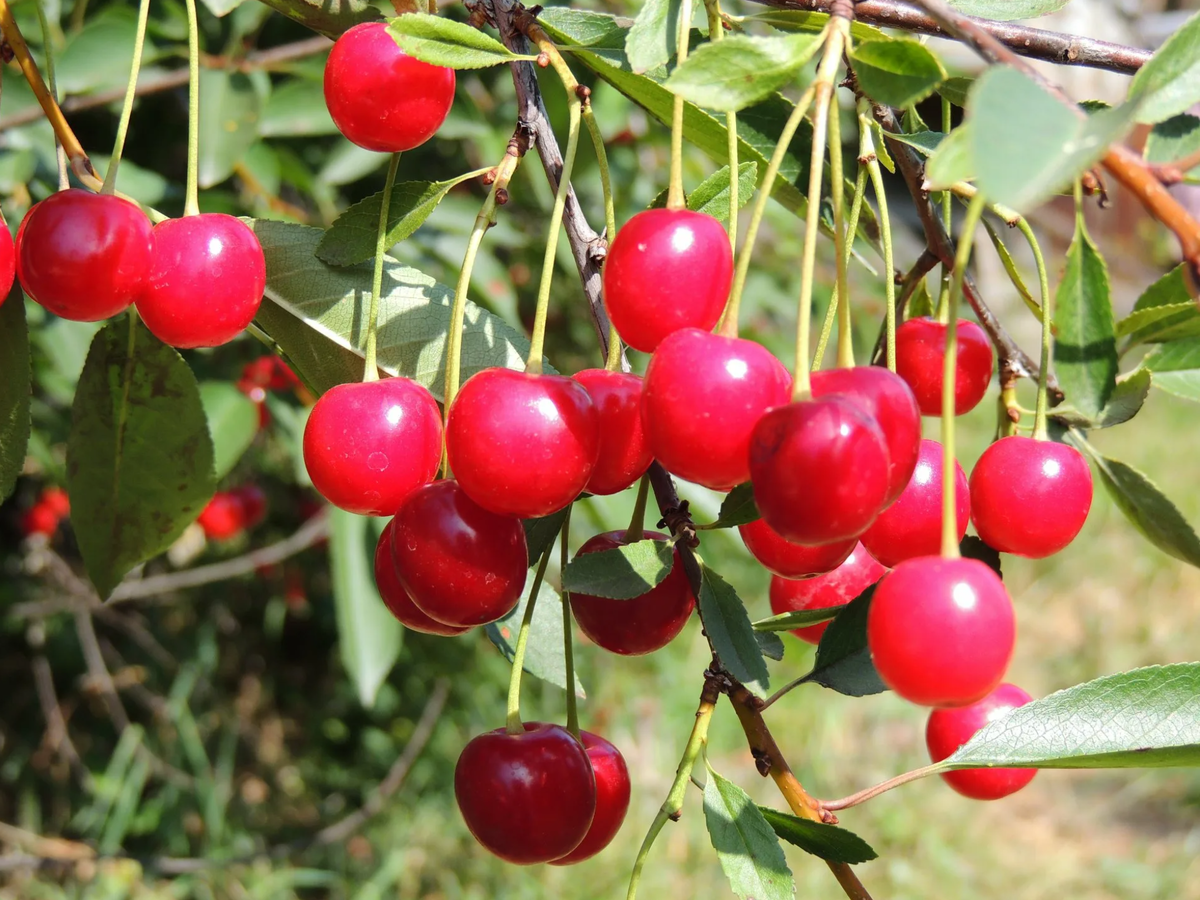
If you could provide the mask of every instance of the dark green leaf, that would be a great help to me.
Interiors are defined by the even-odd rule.
[[[847,605],[825,630],[819,642],[813,669],[805,679],[849,696],[865,696],[885,691],[886,687],[880,679],[871,659],[867,643],[867,618],[875,587],[873,584]]]
[[[198,179],[200,188],[210,188],[226,180],[253,143],[257,140],[262,101],[249,76],[243,73],[203,67],[200,73],[200,132],[207,137],[200,144]]]
[[[1192,16],[1182,27],[1175,30],[1135,76],[1130,87],[1130,100],[1139,100],[1138,121],[1144,123],[1157,123],[1186,111],[1200,99],[1200,14]]]
[[[753,493],[753,487],[750,482],[746,482],[733,488],[724,498],[720,507],[717,520],[705,527],[712,528],[729,528],[747,524],[756,520],[760,517]]]
[[[516,54],[507,49],[502,43],[471,26],[445,17],[418,12],[394,17],[388,27],[398,46],[407,54],[427,63],[457,69],[473,69],[493,66],[517,60],[534,60],[536,56]]]
[[[946,73],[939,60],[928,48],[914,40],[884,38],[877,40],[854,43],[850,54],[852,65],[860,86],[867,95],[878,102],[899,108],[908,107],[929,96],[946,77]]]
[[[1088,430],[1111,427],[1122,424],[1135,416],[1143,406],[1152,384],[1151,371],[1142,366],[1127,375],[1117,380],[1115,389],[1099,414],[1094,416],[1085,415],[1067,402],[1051,410],[1049,414],[1063,424]]]
[[[323,86],[320,81],[296,78],[285,82],[272,91],[264,107],[258,131],[261,137],[293,137],[338,133],[325,103]]]
[[[642,595],[662,582],[670,573],[674,563],[674,545],[668,542],[649,538],[611,549],[576,556],[566,567],[563,573],[563,585],[568,591],[619,600],[631,599]]]
[[[28,328],[26,322],[24,298],[19,288],[14,286],[6,299],[0,302],[0,502],[10,495],[23,468],[30,432],[31,371]]]
[[[736,34],[721,41],[703,44],[671,73],[665,84],[669,90],[700,106],[723,111],[737,111],[766,98],[795,78],[799,71],[812,58],[821,43],[818,35],[800,34],[765,37]]]
[[[765,697],[769,681],[768,670],[754,629],[741,599],[730,585],[708,567],[704,567],[699,606],[706,633],[718,657],[729,672],[757,696]]]
[[[759,807],[761,812],[778,837],[811,854],[826,860],[851,864],[863,863],[877,858],[877,854],[861,837],[841,827],[804,819],[765,807]]]
[[[207,381],[200,384],[199,391],[214,451],[214,474],[218,482],[227,475],[253,442],[259,428],[259,411],[257,405],[230,382]]]
[[[724,224],[729,219],[729,193],[730,189],[729,166],[724,166],[699,184],[687,197],[687,206],[691,211],[706,213]],[[740,162],[738,169],[738,194],[739,208],[744,207],[753,196],[757,180],[758,162]]]
[[[843,604],[824,608],[800,610],[776,615],[751,623],[757,632],[774,632],[789,631],[796,628],[808,626],[833,619],[847,606]]]
[[[989,566],[999,577],[1003,578],[1000,553],[978,537],[971,535],[966,535],[960,542],[960,553],[965,558],[978,560]]]
[[[760,810],[743,790],[710,768],[703,803],[706,824],[712,844],[735,895],[743,900],[791,900],[795,891],[793,877],[774,831]]]
[[[366,21],[376,21],[382,18],[380,11],[370,4],[370,0],[262,0],[266,5],[310,29],[335,39],[353,25]]]
[[[945,133],[933,131],[922,131],[913,133],[897,133],[885,132],[885,137],[912,147],[925,156],[931,156],[946,138]]]
[[[949,0],[949,5],[966,15],[999,20],[1012,20],[1039,17],[1058,10],[1065,6],[1070,0]]]
[[[665,64],[674,56],[678,42],[680,5],[679,0],[646,0],[628,31],[625,41],[625,52],[633,72],[640,74]]]
[[[1174,395],[1200,403],[1200,337],[1161,344],[1145,357],[1142,365],[1153,372],[1153,385]]]
[[[1180,114],[1155,125],[1147,139],[1144,153],[1147,161],[1158,164],[1171,163],[1200,152],[1200,118],[1194,115]],[[1197,165],[1183,175],[1194,180],[1200,178],[1200,165]]]
[[[755,629],[755,635],[760,651],[764,657],[780,662],[784,656],[785,648],[782,640],[776,635],[768,630]]]
[[[930,190],[945,190],[957,183],[973,179],[976,173],[973,155],[971,129],[970,123],[964,123],[952,131],[941,140],[927,162],[925,173],[925,189]]]
[[[537,605],[534,610],[523,668],[525,672],[565,690],[566,684],[562,609],[559,594],[544,581],[539,591]],[[515,609],[503,619],[485,626],[486,635],[510,662],[514,657],[515,645],[527,602],[527,592]],[[577,676],[575,684],[576,695],[581,698],[587,696]]]
[[[550,547],[558,536],[570,508],[569,506],[547,516],[523,520],[528,552],[528,562],[531,567],[537,564],[548,547]]]

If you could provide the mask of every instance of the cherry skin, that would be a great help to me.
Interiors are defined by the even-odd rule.
[[[928,556],[901,562],[877,586],[868,614],[867,637],[872,658],[883,682],[905,699],[921,705],[943,707],[963,706],[981,699],[999,684],[1011,658],[1015,637],[1015,618],[1012,603],[1000,578],[985,564],[975,559]]]
[[[227,491],[218,491],[201,512],[197,519],[207,538],[214,540],[227,540],[255,527],[265,519],[267,503],[265,495],[256,485],[246,485]]]
[[[351,27],[336,40],[327,60],[324,75],[324,94],[326,105],[337,128],[352,143],[371,151],[390,153],[412,150],[431,138],[446,118],[454,99],[455,73],[453,69],[427,64],[405,54],[390,36],[386,22],[368,22]]]
[[[63,488],[51,486],[44,488],[40,495],[39,502],[61,518],[67,518],[70,513],[70,505],[69,496]]]
[[[926,741],[931,759],[935,763],[947,758],[985,726],[1006,716],[1015,709],[1030,702],[1032,698],[1027,692],[1009,683],[1002,683],[979,701],[966,706],[952,709],[936,709],[932,711],[927,722]],[[1025,787],[1036,775],[1037,769],[999,768],[957,769],[940,775],[957,792],[972,799],[993,800],[1007,796]]]
[[[861,539],[867,550],[884,566],[893,567],[905,559],[939,554],[941,544],[943,483],[943,447],[938,441],[926,439],[921,441],[919,459],[908,484],[898,498],[880,514]],[[965,534],[970,518],[971,500],[965,473],[955,461],[955,490],[957,534],[960,541]]]
[[[226,343],[243,331],[252,321],[261,303],[266,277],[265,261],[260,243],[252,230],[234,216],[212,213],[162,221],[153,227],[154,251],[149,275],[137,303],[138,312],[152,333],[164,342],[179,348],[211,347]]]
[[[587,637],[602,648],[621,655],[643,655],[664,647],[684,628],[694,608],[695,600],[676,549],[671,571],[661,583],[641,596],[626,600],[617,600],[572,592],[570,596],[571,608],[579,627]],[[625,532],[617,531],[596,535],[583,544],[576,555],[613,549],[625,543]],[[645,532],[642,538],[665,542],[669,537],[655,532]]]
[[[749,459],[755,499],[762,517],[783,539],[802,544],[824,544],[858,537],[874,521],[887,495],[889,460],[881,429],[852,399],[836,394],[777,407],[763,415],[753,431]]]
[[[621,827],[628,808],[631,791],[628,769],[622,755],[616,747],[604,738],[587,731],[581,731],[580,735],[594,773],[596,784],[596,808],[592,823],[582,842],[567,855],[551,862],[551,865],[570,865],[594,856],[606,847]]]
[[[848,603],[885,575],[887,570],[872,558],[862,545],[858,544],[840,566],[825,574],[802,580],[789,579],[773,576],[770,583],[769,596],[772,611],[775,615],[799,610],[823,609]],[[792,634],[811,644],[817,644],[830,622],[826,621],[792,630]]]
[[[749,479],[749,449],[751,433],[765,410],[788,403],[792,381],[784,366],[766,349],[753,341],[716,335],[694,328],[684,328],[669,335],[658,345],[647,369],[642,400],[643,424],[652,453],[671,474],[722,492]]]
[[[5,226],[0,231],[0,304],[3,303],[11,289],[16,276],[16,246],[12,235]]]
[[[307,470],[317,491],[339,508],[361,515],[393,515],[411,492],[432,480],[440,464],[442,440],[441,416],[435,400],[424,386],[405,378],[395,377],[372,382],[340,384],[323,394],[313,406],[303,435],[303,456]]]
[[[1087,518],[1093,497],[1093,483],[1089,465],[1076,449],[1066,444],[1020,436],[1009,436],[990,445],[977,462],[971,476],[972,519],[980,538],[999,551],[1034,558],[1043,558],[1064,549],[1078,534]]]
[[[49,538],[55,534],[62,520],[68,516],[70,510],[68,494],[62,489],[57,487],[45,487],[35,504],[21,516],[20,523],[22,534],[27,537],[37,534],[41,534]]]
[[[391,541],[393,560],[400,582],[419,609],[438,622],[461,628],[485,624],[504,617],[516,606],[524,589],[528,564],[525,531],[519,519],[493,514],[476,504],[455,481],[442,480],[417,489],[407,499],[395,516]]]
[[[767,569],[775,575],[788,579],[805,578],[830,572],[842,564],[855,548],[857,541],[852,539],[825,544],[808,546],[789,542],[780,536],[761,518],[739,527],[739,532],[749,552]]]
[[[625,343],[642,352],[653,352],[665,337],[682,328],[692,327],[709,332],[721,317],[732,282],[733,256],[723,224],[706,214],[684,210],[652,209],[637,213],[620,229],[608,249],[602,271],[604,308]]]
[[[922,415],[941,416],[942,392],[947,326],[927,316],[906,320],[896,330],[896,372],[911,386]],[[968,320],[959,320],[957,324],[957,346],[955,388],[955,415],[963,415],[975,407],[983,397],[990,382],[994,365],[994,351],[982,327]]]
[[[373,562],[375,582],[384,603],[396,619],[409,629],[428,634],[447,636],[460,634],[468,629],[446,625],[431,618],[418,609],[400,582],[392,557],[391,546],[394,519],[386,525],[377,544]]]
[[[643,431],[641,416],[642,379],[635,374],[599,369],[586,369],[571,377],[585,387],[593,402],[599,420],[599,455],[585,488],[591,494],[610,495],[628,488],[646,472],[653,459]]]
[[[18,268],[23,288],[30,297],[55,315],[75,321],[100,321],[121,312],[137,299],[146,280],[153,256],[153,236],[149,221],[136,205],[112,195],[98,195],[82,189],[69,189],[55,193],[31,207],[20,228]]]
[[[527,518],[547,515],[569,505],[583,490],[592,474],[600,449],[599,417],[587,391],[580,383],[564,376],[531,374],[503,368],[489,368],[474,374],[462,387],[452,403],[447,420],[446,442],[449,464],[463,491],[481,506],[497,514]]]

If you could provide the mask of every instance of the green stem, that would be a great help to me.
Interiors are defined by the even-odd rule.
[[[604,139],[595,118],[590,100],[583,103],[581,112],[582,120],[588,130],[594,149],[600,174],[605,215],[606,238],[610,243],[616,234],[615,211],[611,181],[611,174]]]
[[[949,189],[941,193],[941,200],[944,227],[948,235],[952,233],[953,194]],[[952,127],[952,107],[950,101],[941,96],[942,128],[943,134],[949,135]]]
[[[684,105],[684,99],[676,94],[674,99],[672,119],[670,173],[666,208],[674,210],[684,209],[686,205],[682,175],[682,156]],[[692,11],[692,0],[681,0],[679,14],[679,28],[677,44],[676,68],[685,62],[688,54]]]
[[[627,544],[642,540],[644,535],[644,522],[649,491],[649,473],[645,473],[640,481],[630,524],[625,533],[624,539]]]
[[[567,728],[577,739],[581,738],[578,716],[574,669],[572,619],[569,593],[564,583],[562,588],[561,597],[563,612],[564,661],[567,702]],[[564,572],[568,564],[569,548],[569,535],[572,506],[568,506],[563,523],[560,536],[560,572]]]
[[[521,734],[524,730],[519,711],[520,701],[520,690],[524,661],[532,619],[538,596],[553,546],[552,542],[547,547],[542,556],[536,572],[520,628],[514,652],[507,703],[506,730],[508,734]]]
[[[140,0],[134,48],[129,78],[115,140],[112,156],[100,193],[109,195],[115,191],[116,180],[134,104],[138,79],[143,51],[145,33],[148,16],[149,0]]]
[[[1034,428],[1034,439],[1044,440],[1048,438],[1047,423],[1048,406],[1047,387],[1051,353],[1053,313],[1052,306],[1052,297],[1049,286],[1047,269],[1043,255],[1032,228],[1023,216],[1016,225],[1028,242],[1034,257],[1038,273],[1042,304],[1041,315],[1041,353]],[[1077,214],[1081,215],[1081,194],[1076,194]]]
[[[894,270],[894,252],[886,194],[881,167],[874,146],[874,139],[869,125],[867,103],[865,98],[860,105],[860,127],[862,138],[862,157],[866,159],[866,167],[870,175],[873,190],[878,208],[878,218],[883,250],[883,260],[885,272],[886,320],[886,361],[889,371],[896,372],[896,345],[895,338],[897,310]]]
[[[44,0],[37,0],[35,7],[43,40],[43,46],[46,65],[48,86],[51,97],[58,99],[54,61],[53,38],[48,19],[45,13]],[[67,154],[62,144],[58,139],[56,134],[55,144],[56,152],[56,161],[59,179],[59,190],[66,190],[70,185],[68,170]]]
[[[199,135],[199,32],[195,0],[186,0],[188,25],[189,95],[188,119],[187,167],[184,212],[184,216],[199,215],[198,194]]]
[[[736,112],[731,111],[726,114],[727,130],[727,153],[730,177],[728,222],[727,229],[730,240],[731,250],[736,254],[737,248],[738,212],[740,208],[738,176],[739,162],[739,151],[737,133],[737,119]],[[724,38],[724,28],[719,0],[704,0],[708,23],[709,41],[718,42]]]
[[[828,130],[828,142],[830,162],[830,176],[835,252],[836,287],[838,299],[838,331],[837,364],[838,368],[853,367],[854,360],[851,307],[850,303],[846,249],[853,241],[853,235],[846,236],[845,225],[844,181],[840,110],[835,87],[831,93]],[[856,193],[860,195],[865,187],[865,177],[860,168],[856,181]],[[843,51],[849,53],[850,43],[848,34]]]
[[[367,331],[365,345],[365,362],[363,382],[378,381],[377,344],[378,317],[382,287],[382,280],[385,253],[389,249],[387,245],[387,237],[391,196],[401,155],[397,152],[392,154],[381,199],[381,208],[378,222],[372,285],[367,323]]]
[[[841,308],[838,291],[835,284],[824,318],[821,331],[811,365],[811,371],[815,372],[822,367],[828,343],[832,334],[833,324]],[[847,262],[852,252],[853,237],[856,233],[864,198],[865,188],[865,171],[860,168],[856,181],[856,187],[847,224],[847,232],[851,237],[844,250]],[[848,365],[853,365],[853,359]],[[839,361],[838,366],[844,365]]]

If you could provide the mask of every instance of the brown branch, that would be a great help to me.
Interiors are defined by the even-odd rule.
[[[93,787],[91,773],[84,765],[70,737],[65,716],[62,711],[54,684],[52,670],[44,654],[38,651],[31,661],[36,691],[46,724],[46,737],[52,750],[62,755],[67,761],[71,769],[79,780],[85,791],[91,794]]]
[[[91,684],[101,695],[113,723],[119,733],[123,733],[130,725],[129,717],[118,695],[111,675],[107,669],[95,630],[90,610],[81,606],[75,609],[76,632],[88,671],[88,679]]]

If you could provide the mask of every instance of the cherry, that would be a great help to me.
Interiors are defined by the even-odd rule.
[[[591,857],[603,850],[610,842],[622,825],[628,808],[631,791],[628,769],[622,755],[616,747],[604,738],[587,731],[581,731],[581,737],[594,773],[596,784],[596,808],[592,823],[582,842],[566,856],[552,861],[550,865],[570,865]]]
[[[867,641],[877,670],[883,682],[905,699],[922,705],[943,707],[962,706],[979,700],[999,684],[1011,658],[1015,637],[1014,608],[1001,580],[986,564],[974,559],[927,556],[901,562],[877,586],[868,614]]]
[[[887,493],[889,461],[885,441],[876,423],[851,399],[835,393],[815,400],[795,402],[766,412],[754,428],[749,455],[755,499],[762,517],[783,539],[804,544],[822,544],[858,537],[875,519]]]
[[[1078,534],[1087,518],[1093,495],[1093,483],[1089,465],[1076,449],[1066,444],[1020,436],[1010,436],[993,443],[983,453],[971,474],[972,520],[979,535],[986,543],[1000,551],[1033,558],[1043,558],[1064,549]]]
[[[857,544],[842,564],[832,571],[808,579],[798,580],[772,576],[769,592],[771,609],[775,615],[799,610],[823,609],[848,603],[885,575],[887,570],[869,555],[861,544]],[[829,621],[794,629],[790,632],[810,644],[817,644],[828,625]]]
[[[581,844],[591,827],[597,805],[597,785],[587,751],[565,728],[547,723],[524,723],[524,733],[510,735],[502,728],[474,737],[463,750],[455,769],[455,796],[468,829],[483,847],[509,863],[529,865],[561,859]]]
[[[938,441],[926,439],[920,442],[919,458],[910,480],[898,498],[884,510],[862,536],[862,542],[874,558],[887,567],[893,567],[905,559],[935,555],[939,552],[941,544],[943,486],[943,447]],[[957,534],[960,541],[965,534],[971,513],[971,499],[965,474],[956,461],[955,466],[955,491]]]
[[[20,525],[22,533],[27,537],[37,534],[41,534],[49,538],[55,534],[62,520],[69,515],[69,501],[67,493],[59,487],[45,487],[35,504],[21,516]]]
[[[774,574],[787,579],[804,578],[830,572],[842,564],[855,548],[857,541],[853,538],[833,543],[807,546],[790,542],[781,537],[761,518],[739,527],[739,532],[748,550],[763,566]]]
[[[624,655],[643,655],[664,647],[682,630],[694,608],[695,600],[676,549],[671,572],[660,584],[638,597],[625,600],[617,600],[579,593],[570,593],[572,611],[582,632],[596,644],[612,652]],[[627,543],[624,531],[597,534],[582,545],[576,555],[612,549]],[[667,535],[654,532],[644,532],[643,539],[668,541]]]
[[[167,344],[182,348],[213,347],[230,341],[250,324],[261,305],[266,275],[265,261],[259,240],[252,230],[232,215],[210,213],[163,221],[153,227],[154,253],[146,283],[137,301],[137,309],[150,331]]]
[[[377,588],[384,603],[395,618],[408,628],[422,633],[447,636],[460,634],[468,629],[443,624],[429,617],[416,606],[400,582],[392,556],[391,545],[394,519],[386,525],[377,544],[374,556],[374,575]]]
[[[526,373],[503,368],[489,368],[474,374],[463,386],[452,403],[447,420],[446,441],[449,464],[464,492],[482,507],[498,514],[527,518],[547,515],[568,505],[583,491],[593,471],[600,449],[599,417],[587,391],[580,383],[563,376]]]
[[[945,350],[947,326],[927,316],[906,320],[896,330],[896,371],[911,387],[921,412],[929,416],[941,416]],[[991,380],[994,358],[993,347],[980,326],[968,320],[959,320],[957,324],[957,344],[955,390],[955,415],[963,415],[975,407],[983,397]]]
[[[1006,716],[1014,709],[1030,702],[1032,697],[1019,687],[1008,683],[1002,683],[980,700],[967,706],[951,709],[935,709],[930,713],[926,730],[926,743],[933,763],[939,762],[952,754],[985,726]],[[940,775],[957,792],[970,798],[982,800],[1000,799],[1025,787],[1036,775],[1036,769],[1001,768],[957,769]]]
[[[733,259],[728,237],[720,221],[706,214],[686,210],[650,209],[636,214],[619,230],[608,249],[602,272],[604,306],[614,326],[628,345],[644,352],[653,352],[667,335],[687,326],[710,331],[720,318],[732,283]]]
[[[246,485],[229,491],[218,491],[201,512],[197,519],[207,538],[214,540],[228,540],[260,524],[266,515],[266,496],[256,485]]]
[[[303,435],[303,458],[315,489],[337,507],[362,515],[393,515],[410,492],[432,480],[440,464],[442,440],[441,416],[436,401],[424,386],[405,378],[395,377],[372,382],[339,384],[323,394],[313,406]]]
[[[588,492],[599,495],[613,494],[628,488],[645,473],[653,459],[643,431],[641,416],[642,379],[634,374],[598,369],[586,369],[571,377],[585,387],[591,398],[599,420],[599,455],[586,486]]]
[[[696,328],[683,328],[667,336],[654,352],[646,373],[642,404],[643,427],[653,454],[671,474],[716,490],[727,490],[749,479],[749,448],[752,429],[767,409],[788,403],[792,379],[785,368],[767,349],[752,341],[711,334]]]
[[[524,528],[518,519],[494,514],[476,504],[454,480],[442,480],[417,489],[405,500],[392,523],[392,556],[400,582],[419,609],[438,622],[462,628],[484,624],[504,617],[516,606],[525,585],[528,562]]]
[[[70,503],[68,493],[61,488],[52,486],[44,488],[40,495],[39,502],[61,518],[66,518],[70,512]]]
[[[384,22],[368,22],[351,27],[336,40],[327,60],[324,75],[324,96],[330,114],[338,130],[351,142],[370,151],[393,153],[413,149],[430,139],[445,120],[454,99],[455,70],[422,62],[401,52]]]
[[[237,388],[256,402],[263,402],[266,391],[282,391],[300,386],[299,379],[288,365],[279,357],[272,355],[263,355],[248,363],[243,367],[241,376],[236,383]]]
[[[18,235],[18,269],[23,287],[30,297],[57,316],[75,321],[98,321],[116,315],[136,300],[148,276],[153,255],[153,236],[149,221],[136,205],[112,195],[101,195],[74,188],[57,192],[33,206],[26,215]]]
[[[0,304],[3,303],[11,289],[16,275],[16,249],[12,234],[7,227],[0,226]]]

